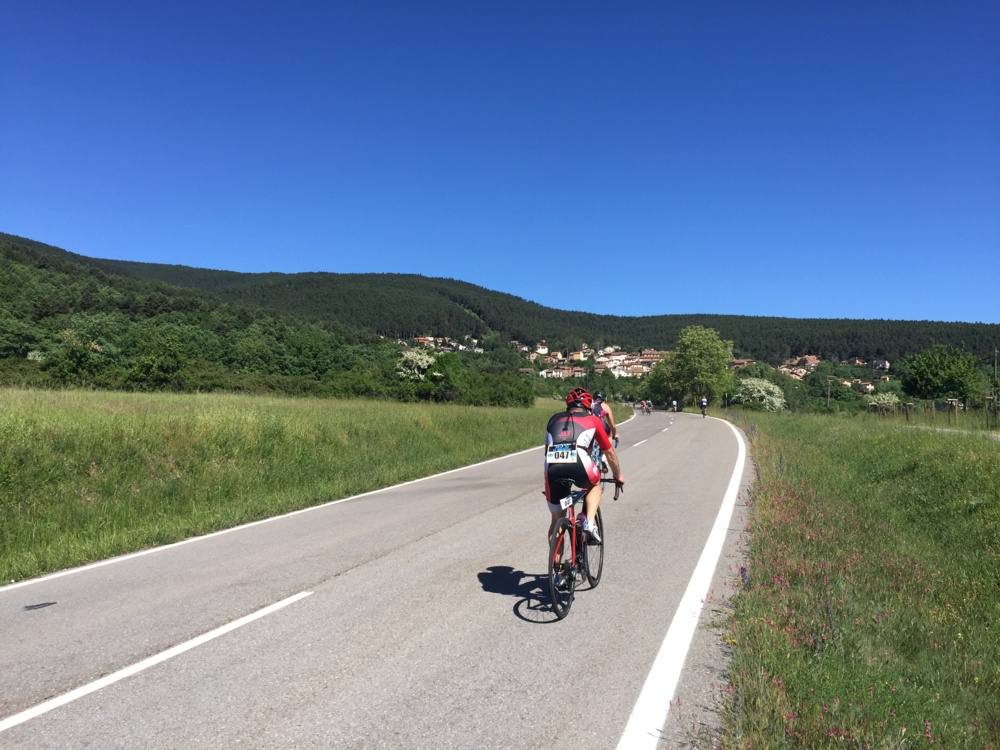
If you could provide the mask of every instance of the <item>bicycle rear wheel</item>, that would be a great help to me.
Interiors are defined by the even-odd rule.
[[[573,568],[573,527],[566,518],[559,520],[550,538],[549,559],[548,569],[549,573],[549,586],[552,609],[558,619],[563,619],[568,613],[573,602],[576,583],[576,577]]]
[[[587,571],[587,578],[591,589],[596,588],[601,578],[603,570],[604,559],[605,529],[600,509],[598,509],[595,519],[599,534],[602,540],[601,543],[595,543],[588,537],[589,542],[586,549]]]

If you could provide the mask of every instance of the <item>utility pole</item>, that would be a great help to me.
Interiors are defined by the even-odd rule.
[[[827,403],[826,403],[828,410],[830,405],[831,387],[832,379],[833,381],[833,376],[827,376]]]

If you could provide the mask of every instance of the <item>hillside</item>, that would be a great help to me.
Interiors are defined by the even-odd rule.
[[[409,400],[453,401],[472,404],[525,405],[532,402],[531,384],[513,374],[514,367],[501,363],[491,369],[492,354],[471,363],[455,355],[437,358],[435,380],[399,376],[400,347],[395,343],[360,334],[332,319],[312,319],[279,309],[263,309],[250,303],[249,296],[231,295],[225,297],[106,270],[101,262],[9,235],[0,235],[0,384],[55,386],[71,385],[128,390],[146,390],[278,392],[332,396],[370,396]],[[502,354],[518,359],[506,346]]]
[[[358,329],[395,338],[431,333],[458,337],[469,334],[479,337],[491,331],[530,343],[544,338],[558,348],[577,347],[582,340],[594,344],[619,344],[626,347],[671,348],[681,328],[694,324],[710,326],[735,343],[736,355],[776,362],[793,355],[813,353],[832,359],[886,357],[893,361],[938,342],[965,348],[984,360],[992,356],[994,346],[1000,339],[1000,325],[950,322],[786,318],[699,314],[634,317],[602,315],[554,309],[510,295],[454,280],[401,274],[272,273],[251,274],[177,266],[89,258],[8,235],[1,235],[39,263],[48,258],[67,260],[111,275],[196,290],[231,303],[261,307],[292,314],[346,330]]]
[[[893,361],[935,343],[950,343],[987,357],[1000,334],[999,325],[913,321],[806,319],[701,314],[628,317],[559,310],[460,281],[403,274],[268,273],[248,274],[185,267],[115,261],[97,261],[105,270],[207,291],[232,299],[364,329],[391,337],[411,337],[428,333],[457,336],[497,331],[515,339],[530,342],[546,339],[560,349],[577,348],[581,342],[670,349],[682,328],[696,324],[714,328],[725,338],[734,340],[736,355],[777,362],[795,354],[817,353],[825,358],[886,357]]]

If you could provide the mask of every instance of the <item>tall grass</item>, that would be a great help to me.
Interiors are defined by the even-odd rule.
[[[733,650],[726,747],[821,747],[894,748],[931,746],[957,748],[1000,748],[1000,447],[978,436],[912,430],[886,421],[754,414],[738,417],[751,437],[760,476],[753,493],[750,558],[729,636]]]
[[[907,415],[903,410],[883,416],[868,414],[868,418],[885,420],[916,427],[949,430],[959,430],[989,432],[1000,437],[1000,423],[994,414],[984,409],[980,409],[937,411],[921,409],[914,409]]]
[[[5,582],[222,528],[404,481],[539,444],[547,418],[557,405],[547,401],[525,409],[224,395],[138,394],[0,389],[0,581]]]

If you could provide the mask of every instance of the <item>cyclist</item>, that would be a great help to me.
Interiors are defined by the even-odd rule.
[[[607,434],[614,444],[616,449],[619,443],[615,418],[610,406],[606,402],[605,394],[599,390],[593,397],[593,404],[592,413],[601,420]]]
[[[673,412],[677,412],[677,401],[672,399],[671,406]]]
[[[708,403],[707,398],[703,396],[700,401],[701,412],[704,418],[706,416]]]
[[[616,482],[620,487],[624,483],[617,455],[600,419],[591,412],[593,401],[591,394],[578,386],[566,395],[567,410],[553,415],[546,426],[545,463],[545,493],[551,515],[547,541],[559,519],[564,515],[559,501],[569,495],[573,484],[588,491],[585,500],[584,531],[589,533],[598,544],[602,541],[594,521],[601,499],[600,466],[601,451],[605,452]]]

